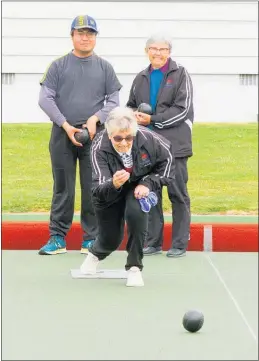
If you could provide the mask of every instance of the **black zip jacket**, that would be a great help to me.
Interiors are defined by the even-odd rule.
[[[168,139],[172,144],[175,157],[188,157],[192,156],[192,125],[194,120],[193,101],[193,88],[190,76],[184,67],[180,66],[170,58],[168,71],[165,74],[161,84],[157,98],[157,102],[155,111],[151,118],[151,127],[154,131]],[[142,103],[146,103],[150,104],[150,66],[135,76],[130,92],[129,99],[126,106],[135,109]]]
[[[123,190],[127,187],[134,187],[140,184],[147,186],[152,191],[160,190],[163,185],[168,185],[175,177],[175,163],[170,142],[164,138],[144,127],[140,126],[134,139],[132,148],[133,168],[130,178],[123,186],[118,189],[113,186],[112,178],[115,172],[124,168],[120,155],[117,153],[108,137],[107,131],[105,130],[96,135],[92,143],[91,150],[92,172],[93,172],[92,183],[92,192],[94,205],[100,208],[107,207],[124,194]]]

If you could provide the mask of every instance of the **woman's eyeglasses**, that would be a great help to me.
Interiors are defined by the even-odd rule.
[[[162,54],[167,54],[169,52],[169,48],[161,48],[149,47],[149,49],[147,49],[151,52],[149,53],[156,54],[158,52]]]
[[[113,137],[113,140],[118,143],[122,142],[124,139],[126,142],[130,142],[133,141],[134,137],[133,135],[129,135],[125,137],[119,136],[121,135],[117,135]]]

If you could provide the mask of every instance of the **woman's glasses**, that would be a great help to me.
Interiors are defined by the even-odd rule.
[[[149,49],[147,49],[151,52],[149,53],[156,54],[158,52],[162,54],[167,54],[169,52],[169,48],[161,48],[149,47]]]
[[[113,137],[113,140],[118,143],[122,142],[124,139],[126,142],[130,142],[133,141],[134,137],[133,135],[128,135],[125,137],[119,136],[121,135],[117,135]]]

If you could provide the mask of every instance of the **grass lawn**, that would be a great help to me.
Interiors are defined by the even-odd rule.
[[[243,213],[257,214],[258,208],[258,129],[256,123],[246,124],[209,124],[195,123],[193,130],[193,157],[189,159],[189,179],[188,186],[192,204],[192,214],[239,214]],[[40,212],[49,211],[52,197],[52,176],[48,146],[51,124],[2,124],[2,212]],[[80,188],[77,176],[75,212],[80,210]],[[164,212],[170,212],[170,204],[167,197],[166,189],[164,189]]]

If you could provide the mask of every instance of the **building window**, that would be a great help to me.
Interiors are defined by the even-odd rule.
[[[13,73],[2,73],[2,84],[5,85],[10,85],[14,83],[15,79],[15,74]]]
[[[239,77],[239,84],[243,86],[257,86],[258,82],[258,75],[256,74],[240,74]]]

